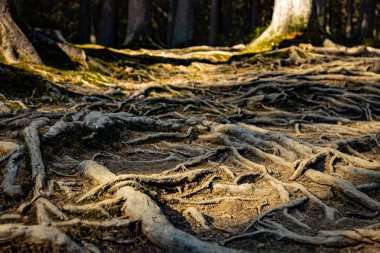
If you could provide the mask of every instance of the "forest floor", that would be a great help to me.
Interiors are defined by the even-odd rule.
[[[0,252],[232,252],[236,250],[252,252],[380,252],[380,50],[368,47],[346,48],[299,45],[254,55],[236,55],[233,49],[200,47],[180,50],[149,50],[131,51],[82,46],[87,62],[81,62],[80,70],[20,65],[11,66],[0,64],[0,242]]]

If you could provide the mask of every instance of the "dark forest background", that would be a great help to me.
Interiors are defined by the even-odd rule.
[[[201,45],[229,46],[248,42],[259,35],[270,23],[274,0],[192,0],[193,8],[187,10],[194,17],[192,26],[193,30],[191,38],[184,44],[173,44],[170,38],[173,24],[170,22],[173,10],[173,4],[177,1],[163,0],[151,0],[151,14],[147,30],[135,38],[131,43],[124,44],[129,23],[128,15],[129,1],[121,0],[49,0],[23,0],[22,11],[28,25],[65,40],[71,43],[94,43],[117,47],[138,48],[142,47],[151,48],[164,48]],[[373,46],[380,46],[380,1],[372,0],[317,0],[314,10],[323,31],[335,42],[346,45],[352,45],[362,43]],[[364,15],[372,15],[369,20],[373,23],[367,24],[370,30],[364,36],[360,36],[361,23]],[[84,25],[90,28],[90,35],[86,38]],[[218,24],[211,25],[212,14],[216,19]],[[99,38],[103,37],[113,37],[105,41]],[[367,9],[375,3],[376,8]],[[216,4],[216,9],[211,7]],[[137,16],[142,14],[136,12]],[[210,36],[216,37],[212,40]]]

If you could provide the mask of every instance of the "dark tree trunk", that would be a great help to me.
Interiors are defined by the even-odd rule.
[[[229,36],[231,32],[231,28],[232,24],[231,22],[232,18],[232,1],[230,0],[223,0],[222,5],[222,11],[223,17],[222,21],[223,25],[223,32],[226,38],[227,37]]]
[[[251,29],[257,26],[259,22],[260,14],[260,0],[251,0],[250,15],[250,27]]]
[[[314,1],[315,5],[316,15],[318,19],[319,24],[324,30],[326,26],[326,4],[325,0],[316,0]]]
[[[178,1],[176,0],[171,0],[169,2],[168,11],[168,15],[167,34],[167,43],[169,47],[172,47],[173,35],[174,28],[176,16],[177,4]]]
[[[343,4],[341,0],[330,0],[329,3],[329,30],[334,39],[338,41],[342,41],[345,37],[345,33],[344,29],[342,29],[344,26],[343,11]]]
[[[91,43],[91,39],[92,19],[92,14],[91,1],[89,0],[81,0],[80,3],[80,33],[81,43],[85,44],[87,43]]]
[[[128,21],[127,32],[126,37],[123,44],[125,46],[129,44],[140,37],[147,37],[151,36],[151,31],[150,27],[152,12],[151,0],[129,0],[128,11]]]
[[[8,63],[14,63],[19,61],[23,61],[38,64],[43,64],[42,61],[37,52],[31,43],[19,27],[12,18],[8,0],[0,0],[0,56],[5,59]]]
[[[347,39],[351,39],[352,37],[352,33],[353,29],[352,29],[353,11],[353,0],[347,0],[346,5],[346,15],[347,13],[346,20],[346,30],[345,28],[346,33],[346,37]]]
[[[356,32],[357,38],[357,42],[359,43],[364,41],[364,39],[368,38],[372,38],[373,36],[374,25],[376,8],[376,0],[362,0],[361,7],[360,18],[359,16],[358,27]]]
[[[219,25],[220,4],[220,0],[212,0],[212,3],[210,17],[210,28],[209,41],[209,45],[214,46],[216,46],[217,42],[217,38]]]
[[[103,0],[102,2],[100,19],[99,26],[97,41],[99,44],[107,46],[114,46],[116,42],[116,1],[114,0]]]
[[[194,9],[194,0],[178,0],[176,15],[173,33],[172,45],[175,47],[179,47],[190,46],[192,42],[193,36]]]

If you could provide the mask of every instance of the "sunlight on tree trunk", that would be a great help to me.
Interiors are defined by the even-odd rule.
[[[4,58],[6,62],[11,63],[15,63],[19,61],[24,61],[37,64],[43,64],[42,61],[37,52],[26,36],[14,21],[10,13],[9,0],[0,0],[0,57]]]
[[[304,30],[308,27],[312,12],[312,0],[276,0],[274,4],[274,9],[271,23],[269,27],[256,39],[249,44],[247,48],[247,52],[257,52],[269,50],[274,46],[279,45],[283,40],[296,38],[295,37],[302,34]]]

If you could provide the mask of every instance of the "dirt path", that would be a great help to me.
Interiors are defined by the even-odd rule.
[[[268,52],[253,56],[237,57],[225,63],[194,59],[195,52],[174,59],[177,52],[167,52],[168,60],[154,51],[144,52],[105,63],[101,51],[86,51],[115,74],[109,75],[82,71],[72,72],[71,79],[67,80],[66,72],[56,72],[35,68],[35,72],[61,88],[45,83],[45,89],[22,100],[9,90],[4,90],[4,97],[0,97],[0,166],[0,248],[6,252],[22,251],[121,252],[233,252],[237,250],[251,252],[331,252],[351,250],[366,252],[380,248],[380,196],[380,84],[379,51],[372,48],[318,48],[305,45]],[[89,94],[77,95],[82,88],[74,86],[77,80]],[[132,66],[129,57],[135,57],[140,60]],[[66,94],[62,92],[62,86],[69,90]]]

